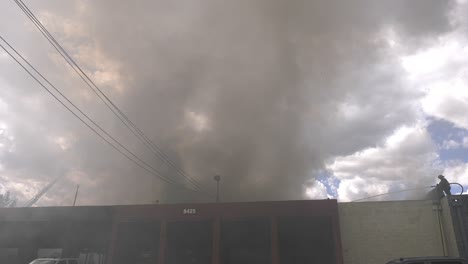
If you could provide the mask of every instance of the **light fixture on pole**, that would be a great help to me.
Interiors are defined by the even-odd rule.
[[[214,179],[217,183],[217,187],[216,198],[216,202],[219,202],[219,183],[221,179],[222,178],[218,175],[217,175],[213,177],[215,178]]]

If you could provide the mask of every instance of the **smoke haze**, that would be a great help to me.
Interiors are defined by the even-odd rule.
[[[315,191],[311,198],[339,197],[348,200],[398,188],[419,186],[421,180],[430,182],[443,168],[437,165],[437,147],[427,132],[427,118],[419,103],[426,95],[425,90],[411,84],[400,58],[418,52],[440,38],[458,29],[454,13],[463,4],[453,1],[305,1],[267,0],[231,1],[103,1],[56,1],[26,2],[69,52],[105,92],[154,142],[162,147],[175,163],[214,193],[213,175],[221,175],[222,201],[305,199],[310,188]],[[8,146],[0,149],[0,172],[5,190],[13,188],[20,199],[27,200],[43,185],[58,175],[66,176],[40,203],[45,204],[68,204],[72,201],[57,201],[57,196],[72,200],[74,184],[82,184],[81,204],[206,201],[210,198],[168,186],[123,158],[75,120],[18,69],[7,56],[0,58],[1,77],[0,116]],[[147,151],[102,104],[52,49],[13,3],[3,3],[2,21],[14,21],[18,26],[0,25],[0,32],[16,46],[74,101],[121,141],[166,175],[183,182],[182,178]]]

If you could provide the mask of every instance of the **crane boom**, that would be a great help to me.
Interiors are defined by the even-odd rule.
[[[46,192],[50,190],[61,177],[59,177],[55,179],[42,188],[35,196],[24,205],[24,207],[32,207]]]

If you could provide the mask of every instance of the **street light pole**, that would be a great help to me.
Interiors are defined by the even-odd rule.
[[[79,185],[77,185],[76,189],[75,198],[74,196],[73,206],[77,205],[76,204],[77,198],[78,197]]]
[[[217,182],[217,186],[216,199],[217,204],[219,201],[219,183],[221,179],[222,178],[218,175],[217,175],[213,177],[215,178],[213,179]]]

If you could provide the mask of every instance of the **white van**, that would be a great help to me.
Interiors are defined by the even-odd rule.
[[[78,264],[78,259],[70,258],[39,258],[29,263],[32,264]]]

